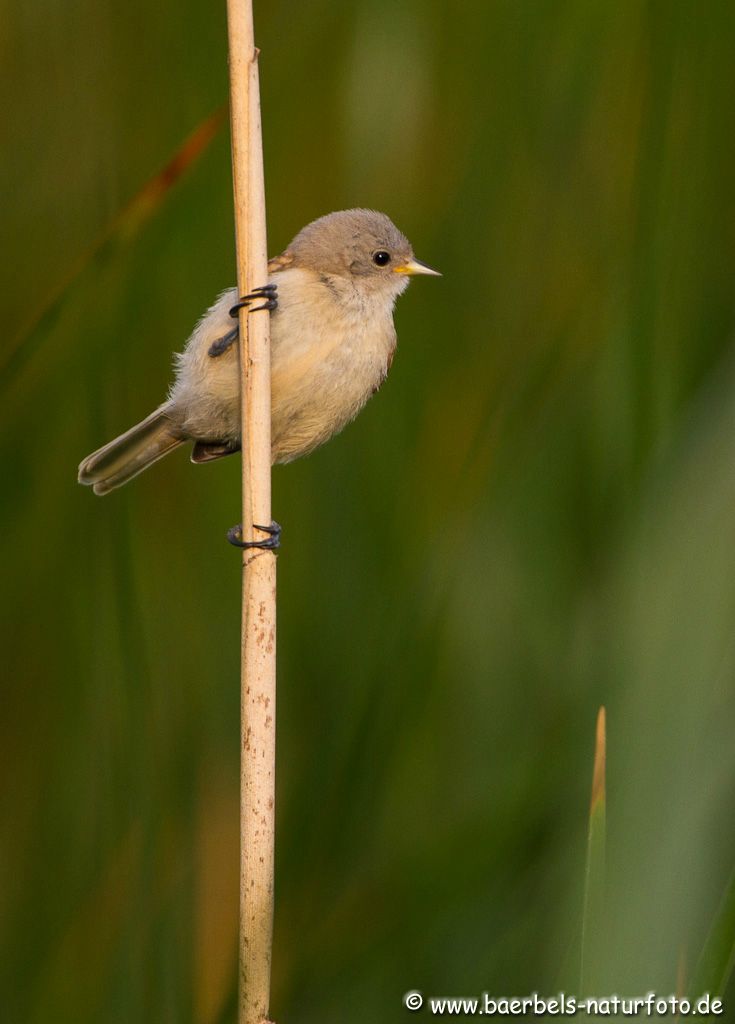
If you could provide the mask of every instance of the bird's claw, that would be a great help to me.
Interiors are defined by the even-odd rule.
[[[273,284],[267,284],[267,285],[256,288],[250,293],[240,298],[233,306],[230,310],[230,316],[238,319],[240,308],[247,308],[250,313],[262,310],[274,311],[278,307],[277,292],[277,285]],[[266,300],[263,304],[250,308],[252,302],[263,298]]]
[[[273,311],[278,307],[277,292],[277,285],[269,284],[255,289],[251,293],[239,299],[230,310],[229,315],[234,319],[238,319],[240,308],[247,308],[249,313],[261,310]],[[222,337],[214,341],[208,349],[208,355],[215,358],[220,356],[232,346],[238,339],[239,327],[235,328]],[[251,303],[263,297],[266,301],[259,305],[251,308]]]
[[[242,549],[250,549],[254,548],[258,549],[273,550],[279,548],[282,529],[278,523],[273,522],[268,526],[253,524],[253,528],[268,535],[265,539],[258,541],[244,541],[242,538],[242,527],[240,523],[227,531],[227,539],[232,545]]]
[[[209,357],[217,357],[221,355],[231,347],[238,338],[239,328],[235,327],[228,333],[211,344],[208,350]]]

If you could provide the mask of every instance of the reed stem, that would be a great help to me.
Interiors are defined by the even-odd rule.
[[[275,761],[275,698],[276,558],[271,550],[243,550],[241,661],[241,787],[240,810],[241,840],[240,875],[239,1024],[264,1024],[269,1012],[273,911]],[[254,41],[252,0],[227,0],[233,176],[238,290],[242,296],[267,283],[267,246],[257,50]],[[263,540],[263,534],[254,529],[254,524],[268,525],[271,521],[270,355],[268,312],[240,310],[240,357],[242,409],[242,484],[243,504],[242,537],[246,540]]]

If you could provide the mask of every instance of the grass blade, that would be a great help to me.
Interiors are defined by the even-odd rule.
[[[606,724],[605,707],[600,707],[597,719],[592,788],[590,805],[581,947],[580,992],[585,995],[599,991],[601,960],[601,942],[603,927],[605,874],[606,820]]]
[[[29,354],[30,344],[39,327],[58,307],[70,289],[92,261],[110,245],[117,241],[128,241],[138,233],[159,208],[172,188],[183,174],[202,156],[224,123],[227,107],[222,105],[195,128],[162,168],[150,178],[115,216],[97,238],[68,268],[66,273],[42,300],[8,346],[7,353],[0,367],[0,384],[5,385]]]
[[[728,881],[719,909],[715,917],[694,974],[689,994],[694,999],[705,993],[715,996],[722,996],[730,978],[735,960],[735,870]]]

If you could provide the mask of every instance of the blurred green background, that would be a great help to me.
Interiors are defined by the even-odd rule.
[[[305,222],[330,210],[363,204],[387,211],[444,278],[415,282],[396,310],[400,345],[388,383],[353,426],[312,458],[274,471],[274,513],[285,529],[279,565],[279,814],[273,1016],[281,1024],[409,1020],[401,995],[577,991],[586,829],[596,708],[608,706],[607,991],[673,993],[680,955],[691,973],[735,858],[735,9],[729,0],[352,0],[258,1],[270,252],[278,253]],[[158,404],[170,379],[170,355],[235,271],[227,124],[180,173],[159,174],[227,98],[225,4],[87,0],[72,4],[0,2],[0,65],[4,96],[0,189],[6,270],[0,283],[3,505],[2,883],[0,887],[2,1017],[12,1024],[233,1023],[236,949],[240,561],[223,536],[239,516],[239,461],[193,468],[180,453],[103,501],[75,484],[77,462]]]

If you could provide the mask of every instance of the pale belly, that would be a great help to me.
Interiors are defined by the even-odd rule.
[[[317,448],[352,420],[385,378],[396,342],[390,307],[370,316],[337,314],[330,294],[317,282],[304,282],[301,271],[287,270],[274,277],[279,289],[279,308],[271,319],[272,387],[272,462],[288,462]],[[234,290],[223,295],[198,326],[179,362],[177,378],[168,403],[185,433],[196,439],[240,443],[239,360],[235,346],[216,359],[208,355],[209,345],[232,328],[227,312],[236,297]]]
[[[344,428],[358,413],[386,377],[390,356],[383,345],[365,348],[366,337],[361,345],[348,337],[330,351],[299,365],[274,366],[272,377],[272,446],[274,462],[288,462],[315,449]]]

